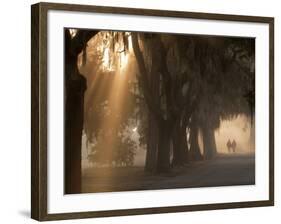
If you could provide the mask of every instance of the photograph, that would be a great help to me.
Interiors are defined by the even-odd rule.
[[[64,194],[155,190],[250,185],[255,185],[255,58],[256,38],[248,37],[172,33],[85,29],[74,27],[64,27],[64,90]]]

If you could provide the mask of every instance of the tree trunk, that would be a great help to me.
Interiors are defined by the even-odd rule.
[[[145,165],[145,171],[153,172],[156,171],[157,158],[158,146],[158,136],[159,134],[157,122],[153,114],[149,110],[148,121],[148,138],[147,149]],[[160,91],[160,87],[159,82],[160,84],[159,64],[159,60],[158,51],[155,49],[152,53],[152,59],[151,70],[148,78],[149,82],[149,87],[151,90],[151,96],[155,100],[153,100],[158,106],[160,103],[160,95],[159,97]],[[155,38],[152,38],[149,43],[151,49],[152,48],[156,46],[157,46]]]
[[[170,150],[171,136],[171,132],[167,124],[161,124],[159,130],[158,152],[157,165],[157,172],[161,173],[164,172],[168,172],[170,168]]]
[[[202,127],[203,140],[204,150],[204,155],[205,159],[209,159],[213,158],[216,154],[217,152],[215,140],[214,129],[209,127],[210,126],[206,125]]]
[[[81,193],[81,139],[83,127],[83,112],[84,94],[86,87],[86,81],[83,76],[78,76],[80,79],[69,81],[67,92],[67,97],[65,105],[65,194],[74,193]]]
[[[77,193],[81,193],[81,139],[83,127],[83,99],[85,87],[85,81],[83,77],[79,74],[76,63],[77,59],[76,55],[71,53],[71,39],[67,31],[65,31],[65,94],[64,98],[65,102],[65,112],[64,110],[65,118],[65,123],[64,121],[65,129],[65,151],[64,149],[65,157],[64,165],[65,177],[65,190],[64,188],[66,194]]]
[[[79,53],[81,52],[84,45],[88,40],[93,33],[87,33],[90,35],[86,39],[78,38],[83,44],[78,43],[74,44],[71,38],[68,30],[65,30],[65,74],[64,80],[65,84],[64,101],[64,114],[65,120],[64,124],[65,136],[64,141],[65,145],[64,156],[65,154],[64,169],[64,175],[65,185],[64,189],[66,194],[75,193],[81,193],[81,146],[83,126],[84,108],[84,95],[86,88],[86,79],[79,73],[77,65],[77,58]]]
[[[255,150],[255,116],[253,116],[251,117],[250,130],[249,143],[250,147],[249,151],[252,152],[256,151]]]
[[[173,134],[173,166],[179,166],[183,165],[188,162],[189,158],[188,157],[188,149],[187,140],[186,129],[185,127],[181,127],[179,123],[175,128],[175,130]]]
[[[146,154],[145,167],[145,171],[152,172],[156,171],[157,158],[158,144],[158,130],[157,123],[155,120],[153,115],[149,114],[148,134],[147,150]]]
[[[196,120],[194,119],[192,119],[190,129],[190,159],[194,161],[202,160],[203,158],[201,154],[199,145],[198,140],[199,129],[196,123]]]

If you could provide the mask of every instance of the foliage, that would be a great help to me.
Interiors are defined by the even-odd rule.
[[[193,115],[196,115],[196,123],[199,127],[206,126],[213,130],[219,127],[222,120],[230,119],[241,114],[254,117],[255,97],[255,43],[254,39],[211,36],[186,35],[173,35],[156,33],[152,34],[140,33],[101,31],[89,42],[86,50],[87,60],[79,69],[87,74],[88,86],[85,99],[85,129],[89,142],[97,141],[93,149],[92,161],[107,164],[124,165],[131,165],[134,157],[133,142],[129,139],[118,136],[119,130],[128,124],[128,120],[133,118],[137,120],[140,137],[140,145],[146,145],[148,137],[148,119],[151,114],[156,121],[160,131],[162,126],[169,127],[171,134],[176,126],[190,128],[190,123]],[[128,67],[123,87],[127,106],[121,105],[114,106],[110,93],[114,85],[116,75],[122,64],[121,55],[130,54],[130,41],[131,39],[134,55]],[[109,119],[116,120],[113,130],[103,127],[103,121]],[[108,139],[112,139],[113,148],[103,146]],[[114,107],[122,107],[122,113]],[[160,84],[154,85],[155,80]]]
[[[132,166],[134,161],[134,158],[136,153],[135,151],[137,147],[136,142],[131,139],[130,136],[123,136],[119,135],[115,136],[111,133],[103,133],[101,134],[100,134],[96,142],[91,148],[91,152],[88,156],[89,160],[94,164],[102,165],[125,166]],[[113,139],[114,138],[114,147],[104,147],[109,138]]]

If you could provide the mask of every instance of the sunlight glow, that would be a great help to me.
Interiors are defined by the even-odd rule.
[[[130,52],[132,48],[132,37],[133,36],[129,35],[128,40],[128,46]]]
[[[105,48],[103,54],[103,61],[102,59],[103,68],[104,70],[108,70],[110,71],[112,70],[110,60],[110,53],[109,48]]]
[[[120,67],[121,69],[127,66],[128,60],[128,53],[126,54],[125,52],[121,52],[119,58],[120,56]]]
[[[74,38],[75,37],[77,33],[77,29],[69,29],[69,32],[71,36],[71,38]]]
[[[85,72],[90,74],[86,75],[88,83],[88,87],[86,95],[86,101],[85,105],[90,105],[93,99],[97,102],[105,96],[107,102],[107,107],[110,108],[110,114],[117,115],[119,116],[106,116],[106,119],[101,119],[99,127],[100,130],[108,130],[105,142],[101,136],[101,140],[97,137],[96,141],[100,141],[98,147],[107,149],[104,156],[109,162],[116,155],[113,153],[118,142],[118,138],[116,133],[122,121],[122,114],[127,112],[126,100],[131,96],[128,93],[129,83],[128,81],[131,67],[130,62],[132,55],[132,46],[130,34],[125,33],[128,41],[124,43],[124,37],[115,39],[106,32],[102,32],[92,39],[87,47],[88,59],[88,69],[85,68]],[[137,125],[132,125],[128,130],[128,136],[137,136],[138,132]],[[113,165],[106,162],[102,165],[108,166]],[[87,150],[91,150],[92,146],[86,146]],[[105,95],[104,89],[107,89],[108,93]],[[77,64],[81,63],[81,56]],[[105,174],[110,177],[112,173]],[[94,97],[91,95],[94,90]],[[98,166],[101,164],[94,164]]]
[[[128,41],[127,46],[127,48],[125,44],[121,39],[116,42],[112,50],[112,46],[111,42],[115,40],[107,40],[107,42],[101,42],[100,47],[100,48],[102,52],[102,67],[104,71],[119,71],[118,74],[125,74],[124,71],[128,64],[129,58],[131,54],[132,48],[132,40],[131,36],[129,32],[126,32],[126,37]]]
[[[128,61],[132,47],[132,42],[131,35],[127,33],[126,33],[128,36],[128,50],[126,51],[123,50],[123,52],[120,48],[119,53],[120,51],[119,60],[119,65],[121,69],[123,69],[127,66],[128,62]],[[123,47],[124,49],[124,46]]]

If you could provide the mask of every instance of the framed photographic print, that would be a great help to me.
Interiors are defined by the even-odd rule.
[[[31,218],[42,221],[49,220],[130,215],[263,206],[274,205],[274,18],[263,17],[155,10],[47,3],[32,4],[32,196]]]

